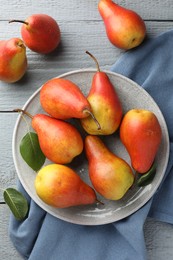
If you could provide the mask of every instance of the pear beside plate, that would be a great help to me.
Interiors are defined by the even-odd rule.
[[[98,204],[61,209],[50,207],[38,198],[34,186],[34,182],[36,174],[23,160],[20,154],[19,147],[20,141],[27,132],[26,122],[22,118],[20,114],[18,118],[13,133],[13,158],[18,177],[29,196],[43,209],[57,218],[76,224],[87,225],[99,225],[111,223],[122,219],[130,215],[138,210],[146,203],[147,203],[154,194],[162,181],[166,170],[169,156],[169,139],[167,127],[163,116],[159,108],[151,96],[146,91],[133,81],[119,74],[107,71],[105,71],[108,75],[116,90],[122,103],[124,113],[130,109],[135,108],[141,108],[151,110],[156,114],[162,129],[162,141],[156,158],[157,168],[157,172],[153,181],[148,185],[144,187],[139,187],[135,184],[120,201],[113,201],[107,200],[98,195],[98,199],[102,201],[105,205]],[[88,69],[74,71],[58,76],[59,77],[71,80],[80,87],[84,94],[87,95],[91,86],[92,78],[96,70]],[[103,140],[109,148],[119,156],[126,160],[130,165],[130,159],[116,132],[114,135],[103,137]],[[84,152],[81,155],[74,159],[70,166],[78,173],[85,182],[92,186],[88,174],[88,164]],[[40,88],[29,98],[23,108],[32,114],[40,113],[44,113],[40,105],[39,96]],[[82,131],[81,127],[77,120],[71,121]],[[50,161],[46,160],[45,165],[51,163]],[[85,135],[84,130],[83,133]]]

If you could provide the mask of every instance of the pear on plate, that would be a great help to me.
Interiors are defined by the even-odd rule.
[[[62,78],[52,78],[42,85],[40,92],[40,101],[41,105],[45,112],[46,112],[53,117],[58,119],[62,119],[79,118],[77,119],[85,118],[91,116],[94,126],[95,124],[96,129],[100,129],[100,125],[98,121],[95,117],[92,110],[91,106],[89,102],[80,89],[75,83],[68,79]]]
[[[37,114],[33,116],[25,110],[19,109],[15,109],[14,112],[22,112],[31,118],[31,124],[38,136],[40,147],[44,155],[51,161],[55,163],[64,164],[70,163],[75,157],[82,153],[83,149],[83,140],[77,128],[68,122],[61,120],[56,119],[44,114]]]
[[[78,130],[74,126],[67,122],[60,120],[55,119],[43,114],[38,114],[33,117],[32,122],[32,126],[34,130],[35,130],[38,136],[40,147],[42,151],[48,159],[52,161],[52,162],[64,164],[70,163],[73,159],[73,158],[82,153],[83,148],[83,141],[81,136]]]
[[[97,202],[97,198],[94,189],[84,182],[75,171],[68,167],[63,165],[57,164],[49,164],[41,169],[37,174],[35,180],[35,186],[36,192],[42,201],[51,206],[58,208],[65,208],[73,206],[86,205],[93,204]]]
[[[114,133],[118,128],[120,124],[123,115],[122,106],[120,99],[116,91],[116,87],[113,85],[106,72],[101,71],[97,60],[91,53],[87,51],[87,52],[95,62],[97,67],[97,71],[94,75],[92,79],[92,84],[87,98],[91,106],[92,111],[94,115],[98,121],[101,129],[97,129],[96,125],[91,116],[81,119],[81,124],[84,129],[88,134],[95,135],[109,135]]]
[[[120,128],[120,138],[127,150],[131,159],[131,163],[133,168],[139,173],[143,174],[147,172],[151,167],[154,161],[160,145],[162,137],[162,133],[160,124],[158,119],[156,115],[152,111],[144,109],[132,109],[127,111],[123,118]]]
[[[94,187],[97,192],[107,199],[112,200],[118,200],[122,198],[127,192],[134,182],[134,175],[132,169],[126,161],[112,153],[99,137],[97,136],[88,135],[85,139],[85,150],[89,165],[89,176]]]

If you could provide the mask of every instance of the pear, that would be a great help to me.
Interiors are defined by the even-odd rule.
[[[155,114],[151,111],[144,109],[131,109],[125,114],[120,127],[120,138],[127,150],[131,159],[131,163],[133,168],[139,173],[143,174],[147,172],[151,167],[153,163],[160,145],[162,136],[161,127],[159,122]]]
[[[9,21],[9,23],[16,22],[24,23],[23,24],[21,28],[21,32],[22,38],[26,46],[33,51],[38,53],[47,54],[51,52],[57,48],[60,42],[61,36],[60,29],[58,24],[51,16],[44,14],[34,14],[30,16],[24,21],[22,20],[13,20]]]
[[[99,65],[96,59],[91,53],[87,51],[86,53],[90,55],[93,59],[95,62],[97,67],[97,71],[94,75],[92,81],[92,85],[88,94],[87,98],[91,106],[94,115],[97,119],[100,125],[101,129],[97,130],[96,125],[93,120],[90,116],[81,120],[82,127],[83,127],[88,134],[97,135],[109,135],[115,132],[118,128],[120,124],[122,117],[123,112],[122,111],[122,105],[120,100],[117,94],[115,89],[106,73],[102,71],[100,71]]]
[[[102,18],[104,22],[107,35],[108,38],[112,44],[121,49],[125,49],[126,50],[131,49],[140,45],[143,41],[146,35],[146,27],[144,22],[142,18],[135,12],[131,10],[125,8],[121,6],[110,0],[100,0],[98,5],[98,9]]]
[[[89,164],[89,175],[94,188],[100,194],[107,199],[112,200],[118,200],[122,198],[130,188],[134,182],[134,176],[133,172],[131,168],[126,161],[112,153],[101,140],[98,136],[88,135],[85,139],[85,148],[86,154]]]
[[[16,82],[22,78],[26,71],[27,67],[26,47],[25,46],[23,42],[20,38],[12,38],[8,40],[1,40],[0,43],[0,80],[5,82],[10,83]]]
[[[45,112],[46,112],[53,117],[59,119],[80,118],[84,118],[89,116],[90,114],[92,118],[97,129],[101,129],[99,123],[92,113],[91,105],[89,103],[87,99],[82,92],[78,86],[71,81],[67,79],[59,78],[53,78],[49,80],[41,87],[40,94],[40,101],[41,105]]]
[[[47,115],[43,114],[37,114],[33,116],[26,111],[19,109],[14,110],[18,112],[22,112],[28,115],[32,120],[32,127],[36,132],[38,136],[40,147],[44,155],[51,161],[55,163],[64,164],[70,163],[74,157],[78,156],[83,150],[83,140],[78,130],[74,126],[67,122],[53,118]]]
[[[97,202],[96,194],[94,190],[80,178],[76,172],[70,168],[66,166],[58,164],[51,164],[44,167],[37,173],[35,181],[35,187],[37,195],[47,204],[54,207],[61,208],[65,208],[73,206],[85,205],[92,204]]]

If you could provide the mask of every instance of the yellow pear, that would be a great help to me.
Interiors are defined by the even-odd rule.
[[[74,206],[92,204],[97,202],[96,194],[94,190],[80,178],[76,172],[70,168],[66,166],[58,164],[51,164],[42,168],[38,173],[35,180],[35,187],[37,195],[47,204],[59,208],[64,208]]]

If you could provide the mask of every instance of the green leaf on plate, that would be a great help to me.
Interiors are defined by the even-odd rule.
[[[23,194],[16,190],[17,189],[12,188],[8,188],[3,192],[4,199],[6,203],[9,207],[16,219],[21,220],[23,220],[25,218],[28,211],[28,203],[26,199],[23,195]]]
[[[156,172],[156,163],[154,162],[150,169],[149,170],[149,171],[144,174],[138,179],[137,184],[139,187],[148,185],[149,184],[152,182],[155,176]]]
[[[20,151],[21,155],[24,160],[34,171],[38,171],[42,166],[44,163],[46,158],[42,151],[41,150],[39,143],[38,137],[36,133],[32,132],[28,132],[22,139],[20,143]]]

